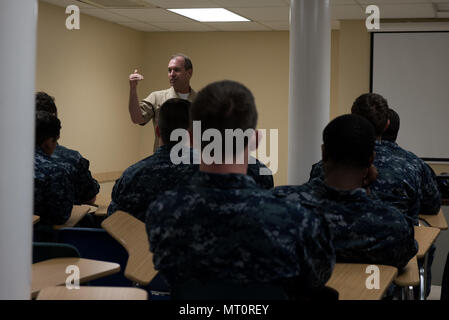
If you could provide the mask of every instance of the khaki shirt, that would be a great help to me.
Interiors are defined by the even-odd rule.
[[[144,99],[140,102],[140,106],[143,118],[144,118],[145,122],[140,125],[145,125],[151,120],[153,120],[153,126],[155,131],[158,119],[159,114],[159,110],[162,104],[166,101],[173,98],[181,98],[176,92],[172,86],[169,89],[152,92],[149,96]],[[192,102],[196,96],[196,92],[192,89],[191,90],[187,100]],[[158,140],[155,132],[154,151],[158,148]]]

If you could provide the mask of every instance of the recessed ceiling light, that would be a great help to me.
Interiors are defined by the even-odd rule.
[[[196,8],[194,9],[167,9],[167,10],[184,16],[200,22],[234,22],[251,21],[230,11],[223,8]]]

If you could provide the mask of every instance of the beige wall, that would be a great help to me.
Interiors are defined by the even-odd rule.
[[[85,15],[81,15],[80,30],[69,31],[65,27],[65,8],[39,2],[36,72],[36,90],[45,91],[56,98],[56,104],[58,108],[58,115],[62,123],[60,144],[79,150],[91,163],[92,172],[99,172],[124,169],[139,159],[139,141],[141,133],[139,128],[131,123],[127,109],[129,89],[127,78],[135,66],[142,63],[144,55],[144,33],[101,20]]]
[[[121,170],[140,159],[152,153],[153,129],[152,123],[142,127],[131,124],[127,110],[128,94],[127,76],[136,66],[146,76],[139,86],[139,97],[143,98],[150,92],[168,87],[167,72],[168,57],[174,52],[183,52],[191,56],[194,66],[193,88],[199,89],[212,81],[230,79],[242,82],[254,93],[259,112],[259,128],[279,130],[279,167],[275,179],[275,185],[287,184],[287,127],[289,60],[289,32],[224,32],[206,33],[200,32],[144,33],[81,14],[81,30],[69,31],[65,28],[66,15],[64,8],[39,2],[36,90],[44,90],[55,97],[63,127],[59,143],[78,150],[91,161],[92,172]],[[338,67],[334,62],[339,52],[333,49],[338,43],[338,31],[332,31],[333,60],[332,79],[336,79]],[[332,85],[332,103],[337,103],[338,86]]]
[[[338,104],[333,111],[333,115],[336,116],[349,113],[353,102],[358,96],[369,91],[370,69],[370,36],[366,29],[364,21],[351,20],[347,20],[340,23],[338,51],[339,58],[338,73]]]
[[[279,129],[279,169],[275,177],[275,183],[284,184],[287,180],[287,142],[288,130],[287,125],[289,65],[289,39],[288,32],[194,32],[177,32],[175,33],[147,33],[146,38],[146,62],[143,69],[145,73],[145,82],[141,84],[145,87],[147,92],[168,87],[167,70],[168,59],[171,54],[178,52],[184,53],[191,57],[194,65],[194,73],[191,84],[194,89],[198,90],[211,82],[226,79],[236,80],[247,86],[254,93],[259,114],[258,128],[268,129]],[[141,155],[148,154],[151,150],[152,138],[148,140],[142,139]],[[152,136],[152,128],[145,128],[142,133],[144,137]]]
[[[289,32],[210,32],[204,33],[177,32],[173,33],[147,33],[146,38],[146,56],[144,68],[146,81],[142,83],[148,93],[168,86],[167,73],[168,56],[179,51],[191,57],[194,65],[194,74],[191,85],[197,90],[214,81],[228,79],[239,81],[248,87],[254,94],[259,114],[258,128],[266,129],[279,129],[279,162],[278,171],[274,178],[276,185],[287,184],[288,93],[289,69]],[[151,125],[142,130],[141,157],[152,151],[153,130]],[[339,36],[337,31],[332,31],[332,46],[337,45]],[[332,100],[335,104],[338,86],[332,86]],[[333,63],[332,77],[337,78],[338,64]],[[338,58],[338,50],[336,55],[332,55],[333,61]]]
[[[289,32],[192,32],[146,33],[137,31],[85,15],[81,15],[81,30],[69,31],[65,28],[66,15],[64,8],[39,2],[36,89],[46,91],[55,97],[63,127],[59,143],[78,150],[91,161],[92,172],[123,170],[131,164],[152,153],[153,131],[152,123],[142,127],[131,124],[127,108],[129,85],[126,77],[136,66],[146,76],[139,86],[139,97],[143,98],[152,91],[168,88],[167,71],[168,56],[176,52],[184,52],[192,58],[194,65],[193,87],[198,90],[212,81],[230,79],[242,82],[254,93],[259,113],[259,128],[279,130],[279,167],[275,179],[275,185],[287,184],[287,165],[289,49]],[[363,21],[341,21],[340,30],[333,30],[331,37],[331,118],[349,112],[353,100],[359,95],[369,90],[370,40]],[[449,171],[449,166],[437,166],[436,171]]]

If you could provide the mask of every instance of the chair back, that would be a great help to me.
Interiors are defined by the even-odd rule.
[[[66,257],[80,257],[80,253],[75,246],[68,244],[57,243],[51,242],[33,242],[33,263],[35,263],[55,258]]]
[[[82,258],[118,263],[122,269],[119,273],[90,282],[91,285],[100,286],[131,286],[132,282],[125,278],[123,270],[124,270],[128,259],[128,255],[125,249],[103,229],[93,228],[79,228],[73,227],[60,229],[58,233],[58,242],[70,244],[77,248]]]
[[[117,211],[102,222],[102,227],[116,240],[125,248],[129,255],[125,270],[125,276],[132,281],[144,286],[148,285],[152,279],[156,276],[157,272],[154,268],[152,253],[150,251],[148,238],[144,223],[126,212],[121,211]]]

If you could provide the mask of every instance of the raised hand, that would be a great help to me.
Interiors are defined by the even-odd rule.
[[[139,74],[137,69],[135,69],[133,73],[129,75],[130,86],[135,88],[137,85],[138,81],[142,80],[145,78],[140,74]]]

